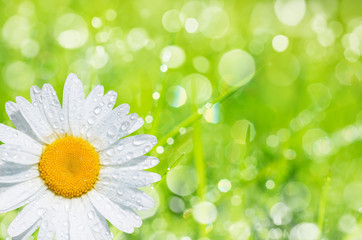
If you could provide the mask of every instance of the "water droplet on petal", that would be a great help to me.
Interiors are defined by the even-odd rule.
[[[117,150],[120,151],[122,151],[124,149],[124,145],[119,145],[118,147],[117,145]]]
[[[117,127],[115,126],[110,126],[107,133],[108,133],[109,136],[115,136],[116,135],[118,131],[117,132]]]
[[[114,152],[115,154],[114,149],[110,149],[106,151],[106,154],[111,157],[114,156]]]
[[[94,112],[96,115],[100,114],[102,110],[101,107],[97,106],[94,110]],[[100,104],[101,106],[101,103]]]
[[[143,145],[145,142],[146,141],[142,139],[138,139],[136,137],[133,141],[133,145],[138,146]]]
[[[147,145],[147,147],[146,145],[144,149],[145,153],[149,152],[152,148],[152,146],[151,145]]]
[[[96,122],[96,118],[94,116],[90,116],[87,121],[88,121],[88,124],[92,125]]]
[[[127,122],[122,123],[121,128],[123,131],[124,131],[129,128],[130,124],[130,123],[126,121]]]
[[[130,116],[131,119],[133,120],[137,119],[138,115],[136,113],[132,113]]]
[[[94,219],[95,216],[93,212],[88,212],[88,218],[90,219]]]

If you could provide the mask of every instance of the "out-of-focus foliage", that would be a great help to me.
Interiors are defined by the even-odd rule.
[[[140,214],[144,217],[144,225],[132,235],[125,234],[112,227],[114,239],[164,239],[168,240],[249,239],[362,239],[362,110],[362,65],[360,56],[362,51],[362,0],[279,0],[175,1],[163,0],[97,1],[43,0],[35,1],[0,1],[0,83],[1,122],[11,124],[4,110],[4,103],[20,95],[29,98],[29,86],[51,83],[56,89],[60,98],[65,78],[71,72],[78,74],[87,92],[98,83],[118,93],[118,103],[129,103],[132,110],[145,119],[146,124],[141,132],[155,134],[160,141],[152,154],[160,158],[161,164],[153,170],[163,175],[162,181],[147,191],[156,199],[156,207]],[[5,240],[7,227],[16,214],[14,211],[1,215],[0,236]]]

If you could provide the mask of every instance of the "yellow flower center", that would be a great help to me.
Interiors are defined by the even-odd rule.
[[[49,189],[53,191],[56,194],[68,198],[72,198],[79,197],[91,190],[98,179],[98,176],[100,168],[99,156],[93,147],[85,139],[69,136],[67,136],[55,141],[46,147],[41,156],[38,166],[41,178],[44,180]]]

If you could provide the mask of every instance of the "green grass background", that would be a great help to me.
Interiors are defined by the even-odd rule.
[[[284,13],[278,13],[278,6],[286,1],[249,0],[201,1],[151,1],[145,0],[123,1],[47,1],[0,1],[0,90],[1,122],[11,125],[4,108],[5,102],[23,96],[29,99],[29,86],[51,83],[61,97],[64,81],[70,72],[76,73],[84,84],[86,93],[97,84],[103,84],[106,90],[115,90],[118,94],[117,104],[129,103],[131,110],[147,120],[145,126],[136,133],[156,134],[160,144],[150,153],[160,159],[160,165],[153,170],[163,175],[162,181],[148,190],[157,200],[156,207],[145,215],[144,225],[133,234],[125,234],[111,227],[115,239],[165,239],[169,240],[210,239],[362,239],[362,142],[362,86],[362,65],[360,57],[362,50],[362,2],[353,0],[296,0],[302,7],[286,9]],[[0,239],[8,239],[6,229],[18,211],[0,215]],[[289,45],[280,52],[273,47],[273,40],[278,34],[288,37]],[[240,48],[249,58],[233,56],[225,63],[220,63],[224,54]],[[169,45],[178,46],[178,52],[172,52],[169,62],[161,57],[162,50]],[[160,71],[162,64],[169,65],[168,71]],[[255,72],[251,70],[250,58],[255,63]],[[209,207],[200,212],[200,202]],[[297,14],[303,12],[304,5],[305,12],[299,20]]]

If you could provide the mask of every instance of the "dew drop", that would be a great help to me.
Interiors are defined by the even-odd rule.
[[[42,229],[43,228],[47,228],[48,224],[48,221],[47,220],[43,220],[41,224]]]
[[[144,150],[146,151],[144,152],[149,152],[152,148],[152,146],[151,145],[147,145],[148,146],[145,146]]]
[[[156,166],[158,164],[158,160],[155,159],[151,161],[151,165],[154,166]]]
[[[96,122],[96,118],[94,116],[90,116],[87,121],[88,123],[88,124],[92,125]]]
[[[127,122],[122,123],[121,128],[123,131],[129,128],[130,124],[130,123],[126,121]]]
[[[112,94],[110,98],[111,103],[112,102],[115,102],[116,98],[116,95],[114,94]]]
[[[127,159],[128,160],[132,159],[134,155],[132,152],[129,152],[126,157]]]
[[[135,138],[133,142],[134,147],[135,146],[139,146],[144,144],[145,142],[145,140]]]
[[[97,106],[94,110],[94,112],[96,115],[100,114],[102,110],[101,107]],[[100,103],[100,105],[101,105],[101,104]]]
[[[109,157],[110,157],[114,156],[115,152],[114,153],[114,149],[110,148],[112,149],[107,150],[106,153]]]
[[[121,164],[121,163],[125,162],[125,161],[124,157],[120,157],[117,161],[117,164]]]
[[[117,150],[120,151],[122,151],[124,149],[124,145],[119,145],[118,147],[117,145]]]
[[[94,219],[95,216],[93,212],[88,212],[88,218],[90,219]]]
[[[130,116],[131,120],[133,120],[137,119],[138,115],[136,113],[132,113]]]
[[[107,132],[109,136],[115,136],[117,133],[117,127],[115,126],[111,126],[108,128],[108,132]]]

